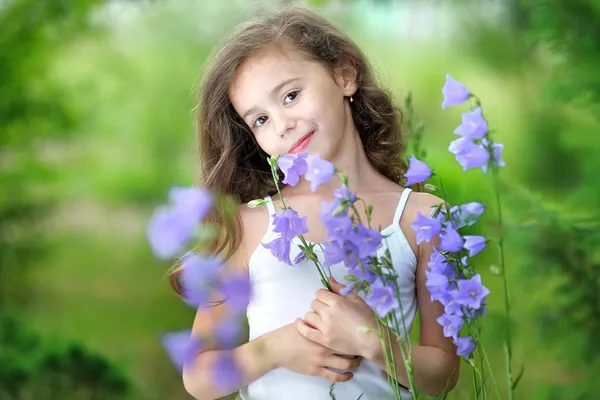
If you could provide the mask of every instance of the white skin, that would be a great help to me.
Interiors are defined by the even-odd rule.
[[[251,130],[261,148],[269,155],[286,154],[301,137],[314,131],[313,139],[303,152],[317,153],[347,173],[352,190],[367,202],[374,205],[373,226],[387,226],[391,220],[402,188],[379,173],[368,161],[352,118],[352,110],[349,98],[357,92],[356,72],[351,66],[341,65],[332,73],[321,64],[295,51],[273,47],[257,53],[245,60],[231,84],[229,96],[234,108]],[[345,381],[352,378],[352,373],[341,374],[331,371],[327,367],[354,370],[363,358],[369,359],[386,371],[382,344],[375,334],[357,334],[357,327],[375,326],[375,315],[369,306],[356,296],[340,296],[340,283],[332,282],[333,293],[323,290],[317,291],[311,309],[303,318],[231,350],[244,373],[243,387],[273,368],[282,367],[303,374],[323,377],[331,381]],[[409,227],[419,211],[425,215],[442,200],[428,194],[412,193],[399,223],[417,259],[416,287],[420,318],[420,344],[413,346],[413,362],[416,387],[422,393],[435,396],[441,393],[450,377],[452,388],[458,376],[458,359],[452,340],[443,336],[443,331],[435,319],[444,312],[440,303],[432,303],[425,285],[425,270],[435,242],[416,245],[415,235]],[[326,233],[319,220],[320,200],[331,200],[333,191],[340,185],[336,178],[322,185],[313,193],[308,182],[302,179],[295,187],[286,186],[283,191],[287,204],[307,218],[309,232],[308,241],[323,242]],[[259,208],[251,209],[242,204],[239,209],[244,227],[244,235],[240,247],[227,265],[246,265],[252,252],[260,243],[268,224],[265,211]],[[217,355],[217,351],[203,351],[194,366],[184,370],[184,383],[189,393],[206,398],[216,398],[229,394],[212,386],[204,371]],[[197,334],[210,333],[223,310],[216,308],[199,310],[192,330]],[[395,379],[404,386],[409,387],[405,369],[400,368]],[[396,342],[392,348],[398,364],[403,362]],[[335,354],[357,355],[354,359],[345,359]]]

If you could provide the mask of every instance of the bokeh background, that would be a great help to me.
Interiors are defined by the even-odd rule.
[[[253,10],[273,8],[274,1],[223,0],[0,0],[0,399],[187,399],[179,377],[159,344],[162,332],[190,327],[194,313],[169,288],[165,274],[169,266],[154,259],[147,244],[144,229],[154,207],[164,201],[169,186],[193,184],[197,171],[196,142],[193,123],[194,90],[209,52],[223,34]],[[451,204],[478,200],[488,205],[485,219],[473,232],[494,233],[496,211],[490,178],[475,170],[463,173],[447,149],[464,108],[441,109],[441,90],[447,71],[479,95],[496,141],[505,144],[501,189],[507,239],[507,271],[511,291],[515,373],[525,368],[516,392],[520,399],[596,399],[600,390],[600,217],[600,2],[596,0],[471,0],[459,1],[404,0],[325,0],[308,2],[355,38],[371,59],[384,85],[390,86],[399,105],[412,92],[411,150],[421,123],[425,160],[443,175]],[[506,324],[503,318],[501,280],[490,272],[498,255],[490,248],[477,257],[477,267],[491,291],[483,340],[505,397],[502,339]],[[472,375],[467,367],[450,399],[471,398]]]

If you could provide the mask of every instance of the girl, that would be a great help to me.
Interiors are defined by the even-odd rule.
[[[254,294],[247,310],[249,341],[233,349],[206,348],[182,373],[186,390],[197,399],[215,399],[232,393],[211,384],[210,366],[221,352],[231,352],[244,374],[238,389],[243,400],[308,400],[330,399],[329,387],[335,381],[334,392],[337,399],[387,399],[389,391],[382,344],[375,333],[357,333],[358,326],[375,326],[375,314],[357,295],[340,296],[346,269],[342,263],[331,267],[333,293],[323,289],[316,269],[308,259],[292,267],[278,261],[261,243],[267,243],[274,236],[271,227],[274,205],[252,209],[245,203],[256,198],[279,201],[266,158],[270,155],[310,152],[330,161],[347,173],[352,191],[374,207],[373,226],[385,227],[381,232],[388,237],[379,254],[388,246],[398,276],[405,321],[409,330],[418,307],[420,314],[420,344],[412,346],[415,384],[420,393],[438,396],[447,385],[455,386],[459,361],[452,340],[444,337],[442,328],[435,320],[444,312],[440,303],[432,303],[425,282],[425,271],[434,243],[416,244],[415,235],[410,226],[419,212],[427,216],[441,200],[428,194],[414,192],[400,185],[406,167],[402,160],[400,116],[387,93],[377,85],[365,57],[349,38],[321,17],[299,7],[288,6],[239,26],[217,49],[204,76],[200,99],[198,126],[201,156],[202,185],[215,191],[232,195],[240,200],[236,223],[227,223],[222,214],[217,215],[222,227],[218,248],[229,256],[226,268],[248,268]],[[307,241],[324,242],[326,233],[318,218],[322,201],[330,201],[340,185],[333,179],[313,192],[303,179],[295,186],[284,186],[282,192],[287,204],[308,220]],[[198,335],[208,335],[226,312],[222,305],[198,310],[192,331]],[[407,371],[400,367],[394,379],[402,388],[403,396],[409,397]],[[391,346],[399,364],[403,362],[395,339]],[[292,258],[299,253],[297,242],[293,242]],[[176,270],[171,282],[179,289]]]

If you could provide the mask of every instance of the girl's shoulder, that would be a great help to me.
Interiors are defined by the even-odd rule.
[[[416,219],[418,212],[428,217],[434,207],[444,202],[442,199],[432,194],[424,192],[418,192],[414,191],[411,192],[407,202],[405,212],[412,220]]]
[[[249,258],[261,241],[268,230],[270,217],[267,207],[265,205],[253,208],[248,207],[248,203],[245,203],[238,205],[237,210],[241,219],[242,231],[241,242],[236,255],[239,261],[242,261],[246,265],[247,265]]]

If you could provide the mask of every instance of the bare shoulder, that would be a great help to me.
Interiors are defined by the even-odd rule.
[[[263,206],[255,208],[250,208],[246,203],[238,205],[237,210],[241,219],[242,229],[242,235],[240,245],[238,249],[232,257],[231,261],[247,266],[251,255],[258,246],[267,231],[269,222],[269,215],[267,207]]]

